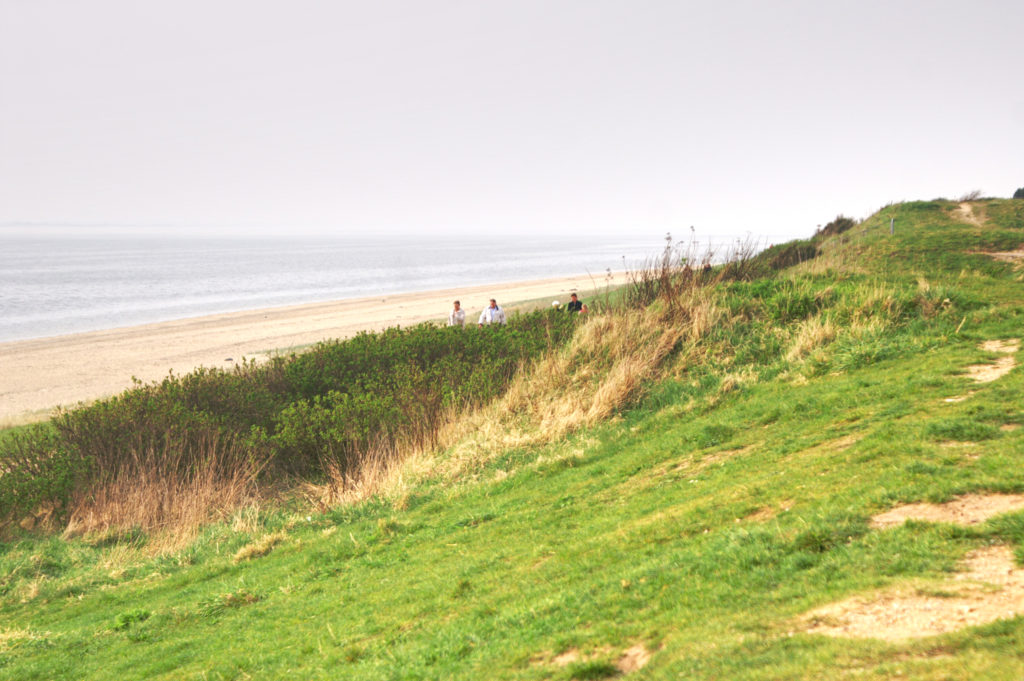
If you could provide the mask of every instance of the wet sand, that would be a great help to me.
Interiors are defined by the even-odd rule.
[[[44,419],[58,406],[70,406],[119,393],[132,385],[133,376],[145,382],[163,379],[171,371],[179,375],[201,367],[229,368],[244,358],[261,359],[329,339],[350,337],[363,330],[374,331],[398,325],[407,326],[425,321],[445,319],[454,299],[459,299],[467,313],[467,326],[474,321],[492,296],[504,307],[512,307],[514,302],[540,299],[567,302],[569,293],[577,290],[584,302],[595,294],[595,286],[603,291],[608,281],[586,275],[477,286],[230,313],[122,328],[0,344],[0,427]],[[625,282],[624,274],[615,274],[612,285]]]

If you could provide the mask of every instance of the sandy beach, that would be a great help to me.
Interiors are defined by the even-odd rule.
[[[372,331],[445,318],[454,299],[459,299],[467,313],[467,326],[474,321],[492,296],[504,307],[536,299],[567,301],[569,293],[577,290],[584,301],[609,283],[604,277],[596,280],[586,275],[496,284],[229,313],[145,325],[0,344],[0,426],[45,419],[57,406],[70,406],[119,393],[132,385],[132,376],[146,382],[163,379],[170,371],[181,375],[202,366],[228,368],[248,357],[259,360],[328,339],[345,338],[364,330]],[[612,285],[625,282],[625,274],[613,274]]]

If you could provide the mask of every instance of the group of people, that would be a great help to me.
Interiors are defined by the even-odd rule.
[[[507,319],[504,311],[497,303],[493,297],[481,313],[477,323],[480,328],[493,324],[507,324]],[[453,302],[453,309],[449,312],[447,326],[465,327],[466,313],[458,299]],[[571,300],[566,307],[568,313],[587,313],[587,307],[578,297],[577,293],[571,293]]]

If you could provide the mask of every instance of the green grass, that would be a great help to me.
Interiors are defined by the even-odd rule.
[[[870,516],[902,502],[945,501],[972,491],[1023,492],[1024,431],[1000,428],[1023,422],[1024,377],[1019,369],[991,384],[972,384],[963,367],[992,358],[977,347],[980,340],[1020,337],[1023,318],[1013,267],[981,261],[973,252],[1004,239],[950,221],[942,201],[898,205],[897,239],[889,241],[885,213],[835,238],[856,254],[845,262],[870,272],[796,275],[791,283],[728,285],[729,308],[749,321],[711,334],[707,364],[687,367],[647,391],[646,399],[616,418],[547,446],[505,451],[468,481],[424,476],[400,502],[377,498],[317,515],[300,509],[266,509],[244,522],[212,524],[188,547],[178,553],[147,557],[145,533],[70,540],[26,536],[0,545],[0,679],[572,679],[613,678],[622,652],[639,643],[652,653],[650,663],[629,678],[758,679],[1022,678],[1024,669],[1024,616],[937,637],[901,642],[831,638],[803,633],[797,619],[810,609],[869,590],[945,578],[968,551],[995,542],[1024,548],[1024,513],[1009,514],[969,528],[918,522],[883,531],[869,529]],[[880,332],[836,337],[815,358],[788,363],[779,329],[815,314],[832,314],[841,326],[868,314],[893,320]],[[264,555],[236,563],[238,549],[278,531],[287,536]],[[918,278],[924,275],[952,306],[923,313]],[[878,287],[892,293],[886,312],[868,306],[865,291]],[[726,388],[725,375],[748,367],[755,378]],[[562,667],[553,659],[571,650],[579,654]],[[998,233],[1022,228],[1013,221],[991,228]],[[946,446],[948,441],[971,443],[969,451]],[[944,401],[971,391],[961,403]]]

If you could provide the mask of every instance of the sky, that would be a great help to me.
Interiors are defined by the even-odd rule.
[[[805,237],[840,213],[860,219],[893,201],[960,196],[978,188],[986,195],[1007,197],[1024,184],[1023,2],[1019,0],[936,1],[426,0],[176,0],[167,3],[132,0],[0,0],[0,234],[47,229],[52,223],[85,235],[113,228],[138,233],[372,235],[376,234],[629,236],[695,233],[709,238],[754,237],[770,243]]]

